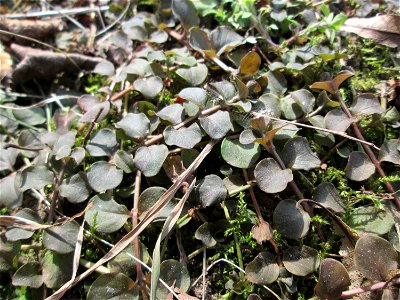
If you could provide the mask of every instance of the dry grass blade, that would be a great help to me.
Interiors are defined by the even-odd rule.
[[[211,140],[204,148],[197,158],[193,162],[188,168],[168,190],[162,196],[148,213],[143,217],[142,221],[127,234],[107,253],[89,269],[74,279],[68,286],[64,286],[58,290],[52,295],[44,300],[57,300],[70,288],[82,280],[95,271],[95,269],[113,258],[126,248],[133,240],[136,237],[148,226],[172,198],[178,190],[183,182],[195,171],[204,159],[207,156],[218,141],[216,140]]]
[[[400,15],[382,15],[369,18],[352,18],[348,19],[340,29],[343,31],[351,32],[356,34],[364,38],[370,38],[379,43],[385,45],[389,47],[396,47],[400,46]]]
[[[189,187],[186,191],[184,195],[171,212],[164,224],[160,235],[156,243],[153,253],[153,270],[151,280],[151,289],[150,300],[156,299],[157,285],[160,273],[161,256],[160,252],[161,242],[168,234],[171,231],[178,220],[181,213],[184,205],[195,185],[196,180],[194,179],[191,183]]]

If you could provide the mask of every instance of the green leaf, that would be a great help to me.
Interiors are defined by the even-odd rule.
[[[114,66],[110,61],[104,60],[96,65],[93,71],[93,73],[95,73],[101,75],[110,76],[114,75],[115,71],[115,67]]]
[[[140,58],[135,58],[125,69],[128,74],[132,74],[136,75],[140,77],[144,77],[154,75],[154,73],[151,67],[151,66],[147,60]]]
[[[315,153],[313,153],[308,142],[306,138],[302,137],[296,137],[291,139],[286,143],[282,152],[282,158],[285,163],[286,167],[296,170],[304,170],[308,171],[311,169],[319,167],[321,162]]]
[[[341,108],[337,108],[328,112],[324,118],[325,126],[328,129],[340,132],[344,132],[348,129],[352,122],[356,121],[355,120],[354,118],[350,118],[345,114]]]
[[[157,30],[151,33],[149,38],[151,42],[159,44],[161,44],[165,43],[168,39],[169,36],[168,35],[165,31],[161,30]]]
[[[123,171],[118,169],[113,165],[107,162],[103,161],[98,161],[93,164],[90,169],[87,173],[88,182],[91,188],[97,192],[101,192],[105,191],[109,189],[113,189],[119,185],[122,181],[123,177]]]
[[[0,237],[0,272],[3,272],[8,271],[14,268],[14,266],[15,258],[18,256],[21,245],[20,241],[14,242],[10,242],[6,239],[5,234],[1,234]]]
[[[54,174],[46,166],[40,165],[36,165],[27,168],[22,171],[19,177],[17,174],[16,180],[19,179],[19,187],[22,192],[32,188],[35,189],[40,189],[49,184],[53,184]]]
[[[194,26],[198,26],[200,22],[196,9],[191,0],[172,0],[171,7],[174,15],[182,24],[186,29],[190,28]]]
[[[7,230],[5,235],[8,241],[13,242],[30,238],[34,233],[35,232],[30,230],[14,227],[16,228],[10,228]],[[33,221],[37,223],[42,223],[42,221],[36,212],[28,208],[24,208],[17,213],[13,216],[28,220]]]
[[[139,197],[139,201],[138,208],[140,215],[141,216],[146,212],[152,208],[153,206],[167,190],[165,188],[156,186],[152,186],[144,190]],[[160,212],[154,220],[154,222],[163,221],[169,216],[174,207],[177,201],[174,197]]]
[[[163,133],[166,144],[170,146],[175,146],[187,149],[190,149],[200,142],[202,138],[201,134],[201,130],[197,123],[194,123],[188,127],[183,127],[176,129],[171,126],[166,127]]]
[[[207,32],[202,30],[198,27],[193,27],[190,29],[189,36],[189,43],[192,48],[198,51],[202,51],[207,55],[211,57],[215,57],[216,56],[216,52],[209,37]]]
[[[94,135],[90,142],[86,147],[86,148],[90,155],[94,157],[109,156],[113,154],[117,149],[118,144],[115,133],[114,131],[108,128],[103,128]]]
[[[45,112],[44,112],[43,108],[37,107],[33,108],[20,110],[13,110],[12,112],[16,120],[19,120],[30,125],[38,125],[42,124],[46,122]]]
[[[90,188],[88,185],[86,176],[82,171],[68,178],[64,179],[60,187],[60,196],[67,198],[68,201],[72,203],[80,203],[84,201],[89,197],[90,193]]]
[[[400,140],[398,139],[393,139],[389,140],[386,140],[382,145],[379,152],[379,161],[383,161],[390,162],[395,164],[400,165],[400,153],[399,149],[400,145]]]
[[[248,168],[252,165],[258,160],[261,150],[259,144],[252,144],[244,145],[239,142],[239,140],[232,140],[224,138],[221,145],[221,154],[223,158],[226,162],[232,166],[239,168]]]
[[[328,182],[324,182],[320,184],[319,184],[317,188],[315,190],[313,194],[313,200],[323,205],[324,207],[329,208],[336,212],[340,213],[344,213],[345,212],[343,200],[340,196],[335,187],[332,183]]]
[[[140,139],[144,138],[148,133],[149,135],[149,130],[150,122],[146,115],[142,113],[128,113],[124,118],[115,124],[116,128],[121,128],[125,133],[128,136],[135,139]]]
[[[173,285],[181,290],[181,291],[185,292],[189,289],[190,285],[190,278],[189,273],[187,269],[184,265],[177,261],[172,259],[170,259],[162,262],[160,266],[160,278],[164,280],[169,286]],[[169,292],[159,281],[157,288],[157,299],[166,299]]]
[[[267,193],[277,193],[283,191],[287,186],[287,184],[293,180],[293,175],[291,170],[289,169],[282,170],[276,161],[272,158],[267,158],[260,161],[257,165],[254,171],[254,175],[259,188],[263,191]]]
[[[250,282],[256,284],[263,285],[267,285],[272,283],[278,279],[279,273],[279,267],[275,260],[275,256],[268,252],[260,252],[245,268],[246,275],[246,279]]]
[[[269,71],[265,74],[268,80],[268,84],[266,92],[271,93],[277,96],[281,96],[282,95],[286,92],[287,88],[287,82],[283,74],[277,71]]]
[[[99,194],[91,198],[92,206],[85,214],[85,219],[90,226],[94,226],[96,231],[104,233],[110,233],[114,232],[118,230],[124,225],[126,221],[129,217],[129,212],[127,208],[123,205],[121,205],[116,202],[107,194]]]
[[[76,221],[71,221],[63,225],[48,228],[43,231],[42,237],[44,246],[48,249],[56,252],[62,254],[70,253],[74,251],[76,244],[80,227]]]
[[[204,89],[200,88],[186,88],[182,90],[181,90],[179,94],[179,97],[194,103],[195,104],[201,108],[204,108],[205,105],[207,100],[207,93]]]
[[[12,277],[12,284],[15,286],[28,286],[34,288],[38,288],[43,284],[43,280],[41,272],[41,265],[37,262],[28,262],[23,265],[16,271]]]
[[[20,150],[13,148],[4,149],[4,145],[5,144],[0,141],[0,148],[1,152],[0,161],[0,171],[11,170],[9,171],[13,170],[13,168]]]
[[[390,211],[390,208],[386,207],[382,209],[372,206],[363,206],[354,209],[354,210],[347,221],[348,225],[359,232],[372,233],[379,235],[383,235],[389,232],[391,228],[395,223],[394,217]]]
[[[106,300],[139,300],[139,288],[137,284],[131,279],[127,276],[121,273],[112,273],[110,274],[104,274],[99,276],[93,283],[90,287],[87,294],[87,300],[97,300],[101,299]]]
[[[391,273],[398,269],[398,254],[391,244],[390,242],[380,237],[370,234],[368,234],[361,237],[356,244],[354,254],[355,263],[357,268],[364,276],[370,280],[383,281],[389,280],[392,276]]]
[[[21,206],[23,198],[23,194],[17,186],[16,181],[17,177],[15,173],[11,173],[11,174],[1,179],[0,180],[0,191],[1,189],[0,198],[0,206],[2,206],[6,207],[10,209],[16,208]]]
[[[54,289],[58,289],[66,282],[71,279],[72,273],[73,256],[72,253],[68,254],[59,254],[51,251],[47,251],[42,259],[43,279],[45,285],[49,288]]]
[[[286,269],[291,273],[297,276],[306,276],[311,273],[317,270],[319,266],[320,262],[320,257],[318,251],[310,247],[303,245],[301,248],[297,246],[290,247],[284,252],[283,259],[283,264]]]
[[[217,51],[217,55],[222,55],[223,53],[228,52],[240,45],[244,43],[244,38],[231,28],[227,26],[219,26],[210,32],[210,39],[214,49]]]
[[[202,207],[210,206],[218,203],[224,200],[227,196],[227,191],[222,180],[219,176],[212,174],[213,175],[208,175],[197,185],[196,189],[196,193],[201,203]]]
[[[379,113],[379,114],[384,112],[385,111],[380,104],[379,100],[378,99],[374,94],[366,93],[367,94],[362,94],[357,97],[354,102],[350,107],[350,109],[352,113],[357,115],[364,114],[371,115],[369,114]]]
[[[222,96],[225,101],[229,101],[230,100],[235,96],[236,92],[235,86],[230,82],[225,80],[222,81],[210,83],[211,86],[216,89],[217,92]]]
[[[214,139],[218,139],[222,138],[231,130],[233,130],[233,124],[229,112],[225,111],[219,111],[209,116],[199,118],[200,124],[204,130],[210,137]]]
[[[310,216],[301,208],[297,209],[295,200],[291,200],[281,200],[278,204],[274,211],[273,220],[274,228],[283,236],[289,239],[297,240],[303,238],[307,233],[309,229],[310,225]]]
[[[139,147],[135,153],[135,157],[134,159],[136,167],[141,170],[146,177],[150,177],[154,176],[158,174],[165,160],[169,153],[166,145],[162,144],[160,145],[152,145],[148,147],[145,146]]]
[[[113,160],[116,166],[121,169],[126,173],[131,173],[136,170],[135,163],[132,154],[127,152],[123,150],[118,150],[115,154]]]
[[[184,109],[182,105],[175,103],[177,104],[172,104],[165,107],[158,112],[157,111],[157,116],[161,119],[170,123],[173,125],[175,125],[182,122],[184,118]]]
[[[281,103],[278,97],[273,94],[267,93],[265,94],[264,94],[259,97],[257,102],[253,103],[253,112],[258,113],[263,116],[267,116],[265,117],[271,116],[277,118],[281,117]]]
[[[359,151],[353,151],[350,155],[345,170],[346,176],[350,179],[356,181],[363,181],[367,179],[375,173],[375,167],[369,158],[368,155],[363,152]]]
[[[312,112],[315,104],[315,98],[312,93],[307,90],[303,89],[301,89],[290,93],[291,98],[297,103],[305,114]]]
[[[338,261],[331,258],[327,258],[321,261],[320,267],[318,283],[314,290],[316,295],[321,299],[339,299],[342,292],[351,284],[349,275],[346,269],[343,264]]]
[[[197,86],[203,83],[206,78],[208,74],[208,68],[203,64],[197,64],[199,65],[193,67],[187,68],[181,68],[177,69],[176,73],[185,80],[191,85],[193,86]]]
[[[161,78],[157,76],[149,76],[151,77],[144,78],[140,78],[134,81],[133,85],[135,89],[142,93],[145,98],[152,99],[154,98],[162,91],[163,87],[163,82]]]

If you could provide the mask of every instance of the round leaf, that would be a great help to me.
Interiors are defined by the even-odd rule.
[[[109,300],[139,300],[139,289],[135,282],[127,276],[121,273],[113,273],[109,274],[104,274],[99,276],[93,283],[89,288],[86,300],[96,300],[100,299]]]
[[[134,161],[132,154],[127,152],[123,150],[118,150],[115,154],[113,159],[116,166],[121,169],[126,173],[131,173],[136,170],[135,166]]]
[[[179,97],[194,103],[195,104],[201,108],[204,108],[205,104],[207,100],[207,93],[204,89],[200,88],[186,88],[182,90],[181,90],[179,94]]]
[[[36,165],[27,168],[23,170],[20,174],[19,182],[19,186],[21,191],[25,191],[32,188],[35,189],[40,189],[49,184],[53,183],[54,174],[46,166],[40,165]]]
[[[68,201],[72,203],[80,203],[84,201],[89,197],[90,193],[90,189],[87,183],[87,179],[85,173],[80,172],[68,178],[64,179],[64,180],[60,187],[60,196],[67,198]]]
[[[354,120],[350,118],[345,114],[341,108],[337,108],[328,112],[324,118],[325,128],[336,131],[341,132],[345,132],[349,127]]]
[[[97,192],[101,192],[109,189],[113,189],[119,185],[122,181],[123,177],[123,171],[118,169],[113,165],[104,161],[100,161],[93,164],[90,169],[87,173],[88,182],[92,189]]]
[[[63,225],[52,227],[44,230],[43,235],[43,243],[46,248],[54,251],[58,253],[63,254],[69,253],[75,250],[78,234],[80,228],[79,224],[75,221],[71,221]]]
[[[103,128],[95,134],[86,148],[90,155],[94,157],[98,157],[112,155],[116,149],[117,145],[118,145],[115,133],[114,131],[108,128]]]
[[[178,18],[185,28],[190,28],[194,26],[198,26],[200,22],[196,9],[191,0],[173,0],[171,4],[171,8],[173,13],[176,18]]]
[[[11,228],[6,231],[6,237],[8,241],[13,242],[18,241],[16,240],[21,240],[31,238],[34,233],[34,231],[19,228],[15,227],[16,228]],[[36,212],[35,212],[28,208],[24,208],[13,216],[25,219],[39,223],[42,223],[42,221]]]
[[[136,139],[140,139],[145,137],[149,132],[150,121],[149,120],[144,113],[135,114],[133,113],[128,113],[123,119],[118,122],[117,122],[115,126],[122,129],[125,133],[127,135],[132,138]]]
[[[97,232],[109,233],[114,232],[118,230],[124,225],[126,221],[129,217],[129,212],[125,206],[121,205],[116,202],[107,194],[100,194],[95,196],[91,200],[92,206],[85,214],[85,219],[89,225],[94,227]]]
[[[219,176],[211,174],[213,175],[208,175],[200,182],[196,188],[196,192],[199,199],[201,203],[202,207],[210,206],[218,203],[224,200],[227,195],[227,191],[224,184],[222,179]]]
[[[277,193],[283,191],[287,186],[287,184],[293,180],[293,175],[291,170],[289,169],[282,170],[276,161],[272,158],[267,158],[260,161],[257,165],[254,171],[254,175],[259,188],[263,191],[267,193]]]
[[[72,253],[70,254],[60,254],[50,251],[46,251],[46,252],[42,260],[43,280],[45,284],[48,288],[55,289],[59,288],[71,278],[72,274],[72,263],[73,257]]]
[[[283,74],[278,71],[269,71],[265,74],[268,80],[267,92],[280,96],[282,95],[286,92],[287,88],[287,82]]]
[[[258,99],[258,101],[253,104],[253,112],[259,113],[260,115],[268,117],[269,116],[279,118],[281,114],[281,105],[278,97],[273,94],[268,93],[261,95]]]
[[[315,98],[312,93],[307,90],[303,89],[301,89],[290,93],[291,98],[299,105],[303,112],[307,114],[313,111],[313,109],[315,102]]]
[[[208,68],[203,64],[197,64],[199,65],[193,67],[187,68],[179,68],[176,72],[177,74],[185,80],[192,86],[197,86],[203,83],[206,78],[208,74]]]
[[[210,32],[210,39],[212,43],[214,49],[217,50],[217,54],[220,55],[225,52],[228,52],[238,46],[242,44],[244,41],[243,37],[239,35],[236,31],[231,28],[227,26],[219,26]]]
[[[392,139],[390,140],[386,140],[381,147],[379,153],[379,161],[384,161],[391,162],[395,164],[400,165],[400,153],[399,148],[400,144],[399,139]]]
[[[357,115],[362,114],[367,114],[382,113],[385,111],[380,104],[379,100],[378,99],[374,94],[370,93],[366,93],[358,96],[354,102],[350,107],[350,109],[353,113]]]
[[[350,155],[345,170],[346,176],[350,179],[356,181],[362,181],[367,179],[375,173],[375,167],[369,158],[364,152],[358,151],[353,151]]]
[[[162,79],[157,76],[149,76],[151,77],[137,79],[133,84],[135,89],[142,93],[145,97],[151,99],[155,97],[160,93],[163,88],[163,83]]]
[[[160,170],[165,160],[168,155],[168,148],[163,144],[159,145],[152,145],[148,147],[144,146],[138,148],[135,154],[135,158],[134,159],[136,167],[141,170],[146,177],[151,177],[156,175]]]
[[[230,116],[229,112],[225,111],[219,111],[209,116],[200,118],[200,124],[204,130],[211,138],[215,139],[219,139],[225,136],[229,131],[229,130],[233,130],[233,125]]]
[[[166,127],[163,133],[166,144],[172,146],[172,145],[183,148],[188,149],[192,148],[201,141],[201,132],[200,127],[194,122],[191,126],[187,127],[183,127],[176,129],[171,126]]]
[[[177,261],[172,259],[163,261],[160,265],[160,278],[164,280],[169,286],[173,285],[181,290],[181,291],[186,292],[190,285],[190,278],[189,273],[187,269],[184,265]],[[157,299],[165,299],[169,292],[161,283],[158,283],[157,290]]]
[[[269,284],[277,280],[279,273],[279,267],[275,260],[275,256],[268,252],[260,252],[255,258],[255,259],[248,264],[245,269],[246,275],[246,279],[252,283],[256,284],[265,285]]]
[[[283,259],[283,263],[286,269],[291,273],[298,276],[306,276],[311,273],[317,270],[320,263],[320,259],[318,251],[314,249],[304,245],[301,248],[297,246],[292,247],[288,249],[284,252]]]
[[[1,189],[0,198],[0,206],[3,206],[8,208],[11,209],[21,206],[22,202],[23,194],[17,186],[16,182],[14,181],[18,178],[15,173],[7,176],[1,179],[0,180],[0,191]]]
[[[139,258],[143,263],[149,264],[150,260],[150,256],[147,249],[144,244],[140,243],[140,258],[135,252],[135,248],[132,243],[129,245],[121,252],[114,258],[108,262],[108,269],[113,273],[123,273],[128,276],[132,275],[136,273],[136,263],[133,259],[132,256]]]
[[[296,137],[291,139],[286,143],[282,152],[283,153],[282,158],[285,163],[285,165],[289,168],[297,170],[305,170],[307,171],[311,169],[315,168],[319,166],[321,162],[315,153],[313,153],[306,138],[302,137]]]
[[[34,288],[38,288],[43,284],[43,280],[41,272],[41,265],[37,262],[28,262],[20,267],[15,273],[12,278],[12,284],[15,286],[28,286]]]
[[[303,238],[307,233],[309,229],[310,225],[310,216],[301,208],[297,209],[295,200],[281,200],[278,204],[274,211],[273,220],[274,228],[286,238],[293,239],[297,240]]]
[[[165,107],[158,112],[157,111],[157,116],[161,119],[169,122],[173,125],[177,124],[183,121],[184,115],[184,109],[181,105],[176,103],[176,104],[169,105]]]
[[[102,75],[110,76],[114,75],[115,70],[114,65],[109,61],[105,60],[97,64],[93,71],[94,73]]]
[[[349,275],[343,264],[336,260],[330,258],[326,258],[321,262],[319,274],[319,278],[318,283],[315,288],[315,294],[321,299],[339,299],[342,292],[351,284]]]
[[[225,80],[217,82],[211,83],[209,84],[216,89],[218,93],[222,96],[225,101],[229,101],[230,100],[235,96],[236,92],[235,86],[230,82],[228,81]]]
[[[162,187],[154,186],[148,188],[143,191],[139,197],[138,209],[141,216],[146,212],[151,209],[156,202],[162,197],[167,190]],[[155,222],[160,221],[164,221],[170,214],[174,207],[177,202],[176,199],[172,199],[161,211],[154,220]]]
[[[224,160],[229,164],[235,167],[240,168],[248,168],[252,165],[258,160],[261,150],[259,144],[252,144],[244,145],[239,142],[239,140],[231,140],[226,138],[222,141],[221,148],[221,154]]]
[[[390,242],[380,237],[370,234],[368,234],[361,237],[357,242],[355,248],[355,263],[358,270],[367,278],[371,280],[384,281],[388,280],[391,276],[391,272],[397,269],[398,265],[398,255],[396,251],[393,247]]]
[[[261,59],[257,52],[252,51],[248,53],[241,59],[240,64],[240,73],[244,75],[253,75],[258,72],[259,68],[261,64]]]
[[[354,209],[347,222],[349,226],[358,231],[368,233],[372,233],[380,235],[386,234],[391,228],[395,223],[393,216],[389,208],[383,210],[377,207],[371,206],[362,206]]]
[[[314,201],[321,203],[324,207],[329,208],[336,212],[343,213],[345,212],[344,207],[343,200],[339,195],[333,184],[328,182],[323,182],[316,188],[313,195]]]

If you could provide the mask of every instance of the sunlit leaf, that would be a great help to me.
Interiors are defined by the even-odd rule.
[[[151,67],[151,66],[147,60],[140,58],[135,58],[125,69],[128,74],[132,74],[136,75],[140,77],[144,77],[152,75],[154,75],[154,73]]]
[[[213,205],[218,203],[224,200],[227,195],[227,191],[221,178],[216,175],[212,174],[213,175],[207,175],[203,180],[199,182],[196,188],[196,193],[199,199],[202,206],[205,207]]]
[[[344,132],[350,127],[351,123],[355,121],[355,119],[351,118],[350,118],[345,114],[341,108],[337,108],[332,110],[327,113],[324,119],[325,127],[328,129],[340,132]]]
[[[350,109],[352,113],[358,115],[363,114],[367,114],[382,113],[385,111],[380,104],[379,100],[378,99],[374,94],[368,93],[366,94],[362,94],[358,96],[357,97],[350,107]]]
[[[196,124],[198,123],[194,123],[188,127],[183,127],[179,129],[176,129],[171,126],[166,127],[163,133],[166,144],[172,146],[172,145],[187,149],[191,149],[198,143],[201,141],[201,132],[200,127]]]
[[[259,68],[261,64],[261,59],[257,52],[252,51],[248,53],[241,59],[239,72],[244,75],[252,75],[258,72]]]
[[[313,200],[323,205],[324,207],[329,208],[336,212],[344,213],[345,212],[343,200],[340,196],[339,194],[332,183],[328,182],[322,182],[322,183],[318,185],[313,194]]]
[[[390,273],[398,268],[398,254],[393,247],[390,242],[380,237],[370,234],[368,234],[361,237],[357,242],[355,246],[355,263],[359,271],[367,278],[371,280],[382,281],[388,280],[391,276]]]
[[[135,166],[135,163],[132,154],[127,152],[123,150],[118,150],[115,154],[113,159],[116,166],[121,169],[126,173],[131,173],[136,170]]]
[[[184,115],[184,109],[181,104],[175,103],[177,104],[172,104],[165,107],[158,112],[157,111],[157,116],[161,119],[170,123],[173,125],[175,125],[183,121]]]
[[[229,101],[230,100],[235,96],[236,92],[235,86],[230,82],[225,80],[224,80],[222,81],[221,81],[210,83],[211,86],[215,88],[218,93],[222,96],[225,101]]]
[[[154,98],[162,91],[163,87],[163,82],[161,78],[157,76],[149,76],[151,77],[143,78],[138,78],[133,84],[134,88],[140,92],[147,98],[151,99]]]
[[[353,151],[350,155],[345,170],[346,176],[350,179],[356,181],[363,181],[367,179],[375,173],[375,167],[368,156],[368,155],[363,152],[359,151]]]
[[[198,26],[200,22],[196,9],[191,0],[172,0],[171,8],[175,17],[179,19],[179,21],[183,24],[186,29],[190,28],[194,26]]]
[[[109,61],[105,60],[97,64],[93,71],[95,73],[101,75],[110,76],[114,75],[115,71],[114,65]]]
[[[203,108],[205,105],[207,98],[207,93],[204,89],[200,88],[186,88],[182,90],[181,90],[179,94],[179,97],[194,103],[195,104],[201,108]]]
[[[399,139],[389,139],[391,140],[386,140],[382,145],[379,152],[379,161],[383,162],[381,161],[391,162],[395,164],[400,165],[400,153],[399,148],[400,144]]]
[[[252,144],[244,145],[239,142],[239,140],[231,140],[226,138],[222,141],[221,148],[221,154],[223,159],[229,164],[235,167],[240,168],[247,168],[254,164],[258,160],[261,150],[259,144]]]
[[[287,186],[287,184],[293,180],[293,175],[291,170],[289,169],[282,170],[276,161],[272,158],[267,158],[260,161],[257,165],[254,171],[254,175],[259,188],[263,191],[267,193],[277,193],[283,191]]]
[[[283,258],[283,264],[288,271],[293,274],[299,276],[306,276],[311,273],[317,270],[320,263],[320,259],[318,251],[310,247],[303,245],[300,249],[297,245],[287,249],[284,253]]]
[[[38,288],[43,284],[43,280],[41,272],[41,265],[37,262],[27,262],[18,269],[14,274],[12,278],[12,284],[15,286],[28,286],[34,288]]]
[[[317,82],[313,83],[310,87],[310,88],[317,89],[321,89],[326,91],[334,95],[338,90],[340,85],[346,80],[354,75],[351,71],[346,71],[339,73],[332,81]]]
[[[287,82],[283,74],[277,71],[269,71],[264,75],[266,75],[268,82],[267,88],[266,92],[271,93],[277,96],[281,96],[282,95],[286,92],[287,88]]]
[[[121,273],[112,273],[110,274],[104,274],[98,277],[93,283],[90,287],[87,294],[87,300],[96,300],[100,299],[109,300],[115,300],[119,299],[130,300],[139,300],[139,288],[137,284],[131,279],[127,276]]]
[[[71,278],[72,272],[73,254],[59,254],[55,252],[50,251],[46,251],[46,252],[41,261],[43,270],[43,280],[45,284],[48,288],[55,289],[59,288]]]
[[[62,183],[60,187],[60,196],[67,198],[68,201],[72,203],[79,203],[85,201],[89,197],[90,193],[90,189],[88,185],[86,175],[82,171],[70,177],[66,178]]]
[[[124,225],[126,221],[129,217],[129,212],[125,206],[121,205],[116,202],[107,194],[99,194],[90,199],[92,206],[85,214],[85,219],[89,225],[94,227],[97,232],[109,233],[114,232],[118,230]]]
[[[135,139],[139,139],[145,137],[149,132],[149,128],[150,122],[146,115],[142,113],[128,113],[124,118],[115,124],[116,128],[121,128],[128,136]]]
[[[98,161],[93,164],[87,174],[88,183],[92,189],[98,192],[102,192],[109,189],[113,189],[119,185],[122,181],[123,175],[123,171],[118,169],[113,165],[107,162],[103,161]]]
[[[71,253],[75,250],[78,234],[80,226],[76,221],[72,221],[63,225],[52,227],[44,230],[42,238],[43,238],[43,243],[46,248],[54,251],[61,254]]]
[[[227,111],[217,111],[217,112],[209,116],[199,118],[200,124],[204,130],[210,137],[214,139],[218,139],[222,138],[231,130],[233,130],[233,124],[230,115]]]
[[[148,147],[145,146],[139,147],[135,153],[135,157],[134,159],[136,167],[143,172],[144,176],[148,177],[155,176],[160,170],[165,160],[168,155],[168,148],[163,144],[159,145],[152,145]]]
[[[177,69],[176,73],[185,80],[191,85],[193,86],[197,86],[203,83],[206,78],[208,74],[208,68],[203,64],[197,64],[199,65],[187,68],[181,68]]]
[[[291,239],[297,240],[303,238],[307,233],[309,229],[310,225],[310,216],[302,209],[296,207],[296,200],[281,200],[278,204],[274,211],[273,218],[273,224],[275,229],[285,237]]]
[[[276,281],[279,275],[279,267],[275,260],[275,257],[271,253],[267,252],[261,252],[247,265],[245,270],[246,272],[246,279],[250,282],[256,284],[266,285]]]
[[[108,156],[113,154],[116,149],[118,144],[115,133],[114,131],[108,128],[103,128],[94,135],[90,142],[86,147],[87,150],[91,156],[95,157]]]
[[[282,152],[282,158],[285,163],[285,165],[289,168],[297,170],[305,170],[307,171],[311,169],[316,168],[320,165],[321,161],[320,160],[315,153],[313,153],[308,142],[306,138],[302,137],[296,137],[291,139],[286,143],[284,148]]]
[[[338,261],[331,258],[325,258],[320,265],[319,277],[318,282],[314,290],[316,295],[321,299],[327,299],[332,300],[339,299],[342,292],[351,284],[349,275],[346,269],[343,264]]]

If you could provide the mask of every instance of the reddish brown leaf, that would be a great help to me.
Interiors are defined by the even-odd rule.
[[[253,238],[257,241],[258,244],[262,244],[262,242],[273,239],[272,238],[272,231],[270,226],[268,222],[263,221],[262,223],[254,225],[252,229]]]
[[[382,15],[369,18],[352,18],[348,19],[340,29],[343,31],[350,32],[354,33],[364,38],[368,38],[372,39],[378,43],[385,45],[389,47],[396,47],[400,46],[400,15]]]

